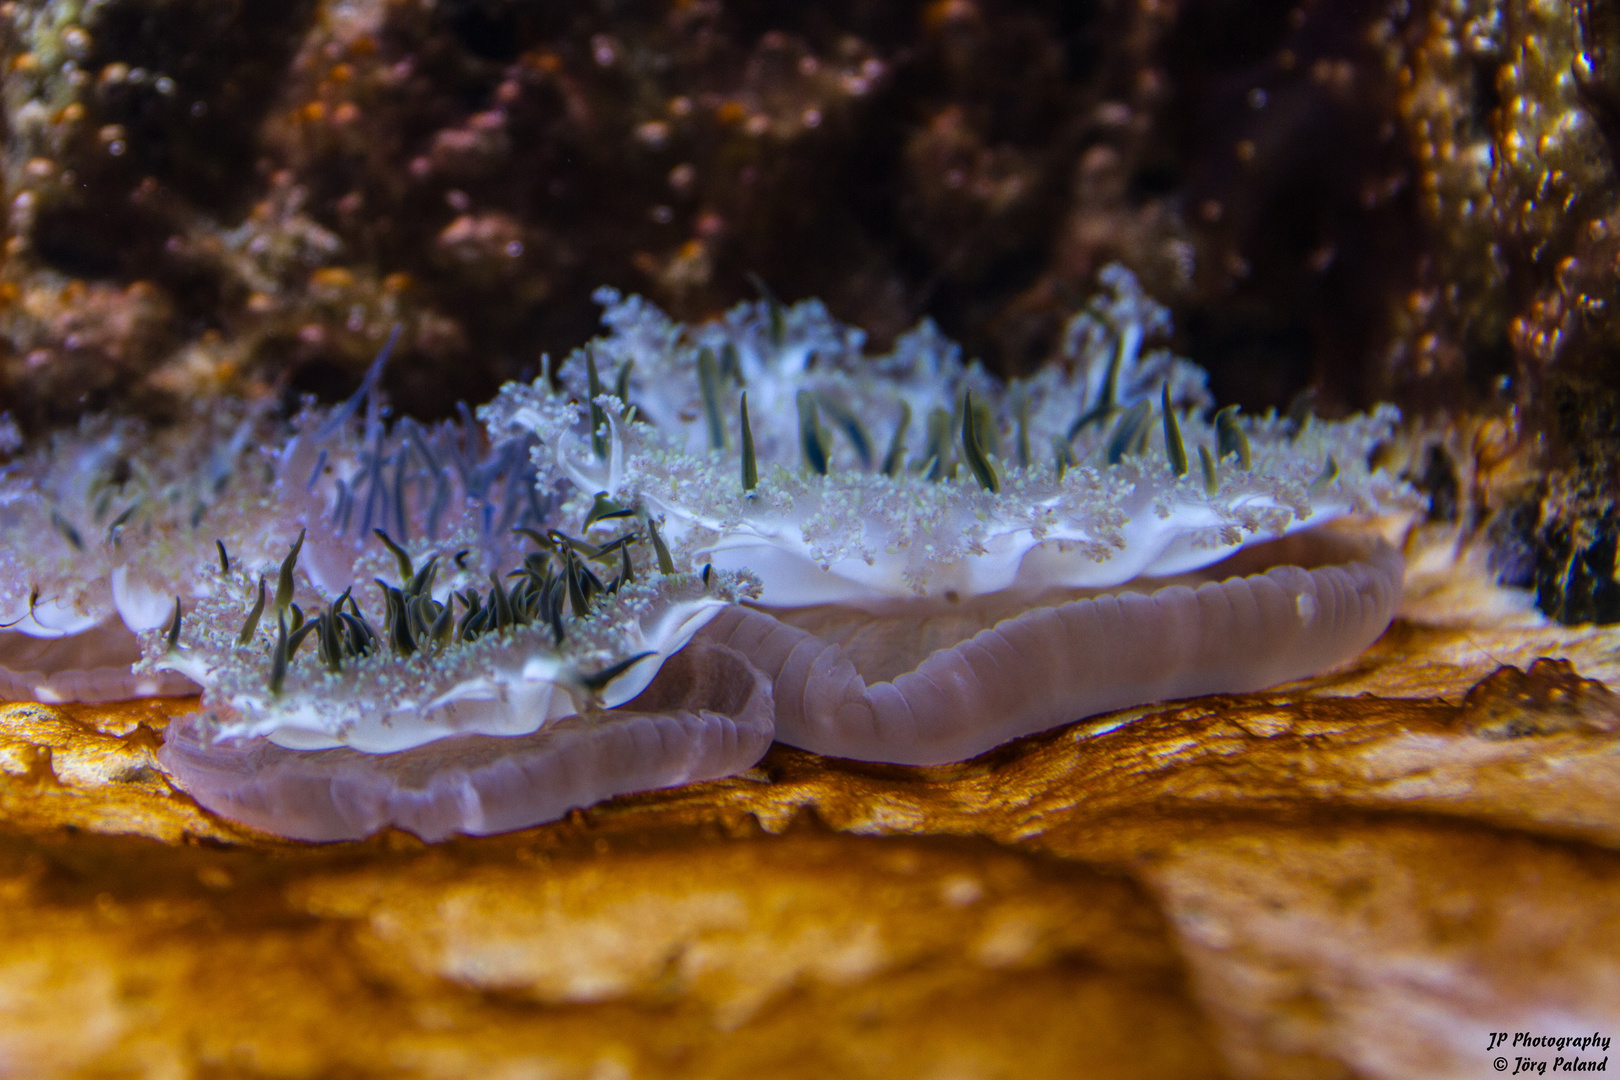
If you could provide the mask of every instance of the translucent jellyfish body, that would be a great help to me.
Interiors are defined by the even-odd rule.
[[[562,396],[590,405],[590,416],[573,424],[548,387],[508,388],[485,415],[535,433],[538,469],[661,517],[669,546],[716,567],[751,571],[763,582],[758,601],[716,619],[705,635],[740,651],[774,680],[778,739],[831,755],[916,764],[964,759],[1008,739],[1106,710],[1168,697],[1255,689],[1315,673],[1360,652],[1387,626],[1400,592],[1401,558],[1385,544],[1333,527],[1403,503],[1403,486],[1368,467],[1369,454],[1397,420],[1391,408],[1339,422],[1211,413],[1201,370],[1147,344],[1168,329],[1168,317],[1117,267],[1103,275],[1108,289],[1069,324],[1065,361],[1008,387],[991,378],[924,323],[885,356],[864,358],[860,334],[834,323],[819,305],[745,304],[717,323],[684,328],[640,300],[604,293],[610,332],[561,366]]]
[[[529,530],[537,544],[510,573],[490,573],[484,590],[472,586],[452,547],[417,544],[421,566],[398,544],[388,550],[397,581],[355,582],[306,613],[297,598],[320,592],[290,552],[273,594],[243,573],[198,606],[179,628],[147,635],[148,667],[183,672],[204,686],[203,712],[169,730],[161,759],[189,793],[217,813],[285,835],[314,840],[356,838],[390,824],[435,840],[454,832],[491,832],[534,824],[620,793],[727,775],[757,762],[772,738],[769,683],[732,650],[709,641],[688,649],[694,632],[745,595],[748,583],[733,573],[664,573],[633,530],[603,543]]]

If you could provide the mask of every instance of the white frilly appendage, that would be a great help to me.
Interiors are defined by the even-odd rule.
[[[1182,573],[1220,561],[1245,545],[1401,503],[1406,486],[1368,465],[1369,452],[1392,432],[1399,415],[1388,406],[1334,423],[1308,417],[1211,415],[1201,370],[1145,343],[1168,328],[1168,315],[1115,267],[1104,278],[1110,288],[1070,323],[1067,357],[1024,380],[1005,385],[971,363],[927,321],[882,356],[864,357],[859,332],[835,323],[818,303],[743,305],[718,323],[683,327],[641,300],[603,291],[609,333],[560,367],[561,394],[545,383],[510,385],[480,412],[493,433],[532,435],[537,476],[589,495],[599,491],[659,515],[666,541],[689,560],[758,575],[766,605],[877,604],[892,600],[1117,586],[1138,578]],[[964,440],[970,401],[987,477],[977,476]],[[591,366],[597,369],[599,427],[593,439],[588,411]],[[757,480],[752,490],[743,486],[743,446],[751,441]],[[741,422],[744,393],[752,423],[746,440]]]
[[[1159,588],[1144,580],[1107,594],[1066,600],[1059,594],[1032,599],[1017,613],[1000,603],[959,612],[921,604],[883,614],[832,606],[791,609],[729,608],[702,635],[736,650],[773,679],[777,738],[785,743],[836,757],[916,765],[963,761],[1006,741],[1099,713],[1162,700],[1258,690],[1321,672],[1358,654],[1384,632],[1400,595],[1404,560],[1383,540],[1350,538],[1322,530],[1298,534],[1264,555],[1284,561],[1266,570],[1223,578],[1219,566],[1201,583],[1178,583]]]
[[[909,764],[959,760],[1017,736],[1114,708],[1169,697],[1250,690],[1316,673],[1361,651],[1388,625],[1401,588],[1401,558],[1382,545],[1347,553],[1332,524],[1406,508],[1411,491],[1370,462],[1399,419],[1391,406],[1343,420],[1212,412],[1203,372],[1151,343],[1169,331],[1169,312],[1146,297],[1124,269],[1103,272],[1104,291],[1070,322],[1059,361],[1008,385],[970,363],[926,321],[884,356],[864,357],[860,332],[838,325],[818,303],[743,305],[713,324],[681,326],[641,299],[602,291],[608,333],[559,367],[560,394],[546,382],[508,387],[481,413],[493,432],[524,431],[534,436],[536,474],[648,509],[679,557],[754,574],[762,584],[757,602],[720,615],[704,634],[735,647],[775,679],[779,739],[827,754]]]

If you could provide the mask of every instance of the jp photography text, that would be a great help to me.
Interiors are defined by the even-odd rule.
[[[1608,1072],[1608,1052],[1611,1038],[1597,1032],[1587,1035],[1568,1036],[1541,1035],[1530,1031],[1506,1032],[1489,1032],[1487,1050],[1496,1054],[1491,1061],[1495,1072],[1511,1076],[1526,1074]]]

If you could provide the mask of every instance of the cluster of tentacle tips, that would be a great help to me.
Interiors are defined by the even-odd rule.
[[[300,592],[319,591],[298,563],[306,534],[301,532],[270,579],[232,566],[225,545],[218,547],[220,586],[187,614],[178,598],[168,627],[146,634],[147,668],[183,673],[204,687],[215,724],[223,735],[266,735],[280,744],[300,748],[345,745],[377,750],[398,749],[457,733],[517,734],[538,729],[549,719],[619,704],[643,690],[665,658],[679,650],[716,610],[749,594],[748,576],[711,570],[678,574],[651,521],[637,520],[634,510],[601,498],[584,520],[583,536],[517,525],[513,531],[527,549],[509,570],[487,569],[470,548],[419,541],[414,554],[381,529],[374,529],[374,548],[355,567],[362,574],[389,560],[394,574],[376,574],[364,590],[353,583],[308,611],[296,601]]]
[[[681,327],[641,300],[603,291],[610,334],[579,350],[559,368],[559,382],[509,387],[483,413],[493,429],[534,435],[536,467],[585,490],[643,503],[666,517],[670,541],[717,566],[752,568],[765,579],[768,602],[976,594],[1014,588],[1111,586],[1143,576],[1173,574],[1216,561],[1244,544],[1400,501],[1401,484],[1369,467],[1369,454],[1399,420],[1392,408],[1329,423],[1308,414],[1245,416],[1234,406],[1211,412],[1203,371],[1148,342],[1168,327],[1168,317],[1122,269],[1110,268],[1104,293],[1070,322],[1068,355],[1029,378],[1004,384],[970,363],[926,321],[879,358],[861,354],[862,335],[836,323],[814,301],[784,308],[771,297],[704,326]]]
[[[597,597],[617,594],[622,586],[636,579],[629,551],[641,536],[632,530],[598,546],[552,529],[543,534],[524,527],[516,528],[541,549],[528,554],[520,567],[508,573],[509,586],[491,572],[486,594],[474,587],[451,591],[442,603],[432,593],[441,557],[435,553],[417,570],[409,553],[380,528],[372,530],[399,566],[399,585],[375,578],[384,609],[382,629],[374,628],[348,588],[309,618],[293,600],[293,574],[305,534],[301,532],[281,565],[271,611],[277,621],[276,641],[271,654],[269,689],[279,694],[290,662],[306,638],[312,638],[320,666],[333,674],[341,672],[345,663],[384,650],[396,657],[406,657],[537,623],[550,628],[556,646],[565,641],[564,614],[587,618]],[[257,593],[236,641],[243,646],[253,640],[266,603],[266,578],[260,577]],[[589,689],[599,689],[641,657],[637,655],[581,681]],[[177,597],[174,618],[165,636],[165,653],[177,648],[183,611]],[[616,571],[605,584],[590,561],[609,561]],[[229,558],[223,542],[219,542],[221,572],[229,573]],[[463,571],[468,551],[463,549],[450,558]]]

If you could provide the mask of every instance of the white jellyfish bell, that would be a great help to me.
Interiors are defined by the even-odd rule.
[[[1106,290],[1069,324],[1064,361],[1007,386],[962,359],[927,322],[883,357],[864,358],[860,334],[835,324],[818,303],[743,305],[718,323],[682,328],[640,299],[602,292],[610,332],[561,367],[562,394],[590,407],[585,424],[570,424],[549,386],[507,387],[485,418],[534,432],[539,469],[660,518],[668,545],[695,561],[758,575],[759,597],[718,616],[702,635],[736,649],[773,679],[778,740],[831,755],[919,765],[964,759],[1009,739],[1111,709],[1167,698],[1252,690],[1317,673],[1364,650],[1387,626],[1400,593],[1403,560],[1389,545],[1350,523],[1409,501],[1403,485],[1368,466],[1369,454],[1398,419],[1392,407],[1342,421],[1241,416],[1232,407],[1211,414],[1202,370],[1148,344],[1168,330],[1168,316],[1121,267],[1103,273]]]

